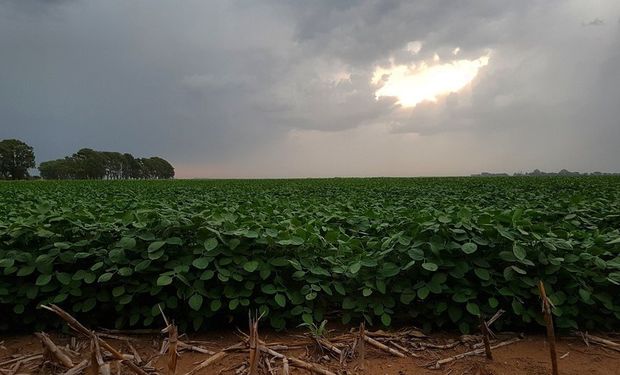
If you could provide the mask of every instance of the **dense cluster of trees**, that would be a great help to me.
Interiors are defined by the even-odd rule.
[[[174,168],[170,163],[160,157],[142,158],[136,158],[128,153],[98,151],[85,148],[70,156],[55,160],[47,161],[40,164],[39,169],[42,178],[47,179],[169,179],[174,177]]]
[[[41,178],[50,179],[169,179],[174,177],[175,173],[173,166],[161,157],[137,158],[128,153],[108,152],[97,151],[87,148],[83,148],[76,153],[63,159],[47,161],[40,164],[39,169]],[[35,157],[33,148],[22,141],[15,139],[0,140],[0,179],[30,179],[29,169],[35,168]]]
[[[29,146],[25,143],[19,140],[13,139],[8,139],[0,141],[0,179],[12,179],[12,180],[29,178],[28,168],[35,168],[35,158],[33,148]]]

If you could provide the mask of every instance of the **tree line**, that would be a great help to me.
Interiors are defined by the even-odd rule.
[[[98,151],[84,147],[72,155],[64,158],[42,162],[39,166],[40,177],[46,179],[169,179],[174,177],[174,168],[169,162],[159,157],[137,158],[128,153]],[[33,148],[19,140],[12,139],[0,141],[0,179],[24,179],[29,178],[29,169],[35,167],[35,158]]]
[[[563,169],[558,172],[550,172],[540,171],[538,168],[530,172],[517,172],[511,175],[505,172],[499,173],[495,173],[483,172],[479,174],[472,174],[471,177],[503,177],[516,176],[514,177],[523,176],[605,176],[620,175],[620,173],[607,173],[598,171],[589,173],[587,172],[583,173],[570,171]]]

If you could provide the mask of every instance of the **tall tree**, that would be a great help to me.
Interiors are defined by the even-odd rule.
[[[155,178],[160,179],[168,179],[173,178],[175,173],[173,167],[170,163],[163,159],[159,157],[153,157],[149,159],[155,164],[156,176]]]
[[[105,166],[105,159],[102,153],[84,147],[71,157],[77,162],[78,170],[77,174],[78,178],[87,179],[102,179],[105,175],[106,171]]]
[[[21,141],[16,139],[8,139],[0,141],[0,176],[5,179],[25,179],[29,177],[28,168],[35,168],[35,156],[32,147]]]
[[[46,179],[74,179],[78,178],[75,171],[78,171],[77,162],[73,159],[69,157],[64,158],[66,159],[61,159],[48,161],[44,162],[39,165],[39,169],[41,178]]]
[[[105,152],[100,152],[104,159],[105,169],[105,179],[117,179],[122,178],[122,161],[123,159],[121,154],[117,152],[107,152],[103,151]]]
[[[150,157],[152,158],[141,159],[142,162],[143,178],[152,179],[169,179],[174,177],[174,169],[170,163],[163,159],[158,157]]]
[[[127,179],[135,179],[140,178],[140,166],[134,156],[128,153],[124,153],[122,161],[122,178]]]

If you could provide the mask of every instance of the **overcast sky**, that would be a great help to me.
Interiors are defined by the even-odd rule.
[[[459,175],[488,171],[559,170],[620,171],[620,0],[342,1],[327,1],[0,0],[0,138],[19,138],[34,146],[38,162],[68,155],[83,147],[132,153],[136,156],[162,155],[176,167],[178,177],[266,177]]]

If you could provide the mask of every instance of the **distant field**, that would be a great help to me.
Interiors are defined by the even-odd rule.
[[[620,329],[620,177],[322,179],[300,180],[124,181],[0,182],[0,314],[1,329],[40,328],[50,322],[36,306],[41,303],[58,303],[92,326],[149,327],[159,315],[158,303],[172,311],[179,324],[200,329],[239,319],[244,325],[249,307],[267,314],[266,320],[277,329],[320,320],[359,322],[362,318],[375,325],[411,324],[431,328],[459,328],[463,333],[475,328],[478,313],[489,316],[499,309],[508,310],[498,325],[514,327],[534,327],[542,321],[536,284],[540,278],[547,285],[559,328]]]

